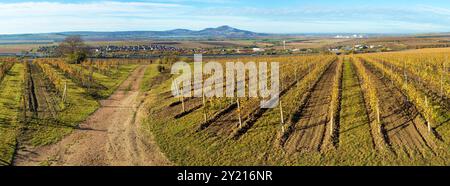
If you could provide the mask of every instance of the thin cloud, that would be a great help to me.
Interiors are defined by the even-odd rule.
[[[424,12],[426,12],[438,15],[450,16],[450,9],[446,8],[430,6],[426,5],[421,5],[418,9]]]
[[[137,13],[148,12],[161,13],[161,11],[178,10],[189,7],[180,4],[166,3],[138,2],[127,2],[105,1],[98,2],[76,3],[45,2],[30,2],[8,3],[0,3],[0,16],[5,17],[27,17],[32,18],[32,16],[41,16],[45,15],[50,16],[67,15],[82,16],[87,14],[91,15],[92,14],[113,13],[118,12],[126,12],[130,14]]]
[[[240,5],[238,1],[213,0],[208,3],[203,0],[152,0],[148,1],[87,1],[75,3],[59,2],[30,2],[0,3],[0,17],[2,17],[2,27],[0,27],[0,33],[24,33],[74,31],[84,30],[89,31],[154,30],[166,30],[178,28],[199,29],[223,25],[229,25],[258,32],[279,33],[328,32],[437,32],[449,31],[450,19],[450,10],[445,8],[422,5],[404,7],[400,6],[394,7],[386,5],[381,6],[334,6],[328,5],[304,6],[298,5],[287,7],[261,7]]]

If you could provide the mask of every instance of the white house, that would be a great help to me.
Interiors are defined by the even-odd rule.
[[[260,48],[252,48],[253,52],[261,52],[266,51],[264,49]]]

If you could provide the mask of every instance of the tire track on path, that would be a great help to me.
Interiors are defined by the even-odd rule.
[[[144,110],[141,106],[144,96],[139,92],[141,82],[144,76],[145,70],[148,66],[144,65],[137,67],[137,68],[119,87],[108,99],[100,101],[101,107],[84,122],[80,124],[79,129],[75,131],[56,144],[21,151],[15,159],[15,165],[38,165],[42,163],[53,165],[84,165],[88,166],[107,165],[170,165],[170,162],[159,149],[156,142],[151,135],[146,136],[139,132],[142,120],[145,116]]]

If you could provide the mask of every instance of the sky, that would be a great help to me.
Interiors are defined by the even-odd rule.
[[[181,28],[197,30],[225,25],[261,33],[417,33],[450,32],[450,0],[430,0],[426,1],[412,0],[368,0],[364,1],[348,0],[333,1],[329,0],[293,0],[289,1],[275,0],[127,0],[46,0],[42,1],[30,0],[0,0],[0,34],[39,33],[70,31],[138,31],[149,30],[160,31]]]

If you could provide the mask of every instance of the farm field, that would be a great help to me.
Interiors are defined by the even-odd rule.
[[[235,165],[450,165],[450,63],[448,59],[450,48],[410,50],[399,52],[345,55],[320,54],[297,56],[263,56],[232,58],[218,58],[213,60],[223,65],[233,59],[245,63],[279,62],[280,72],[280,101],[276,108],[260,108],[260,98],[250,97],[237,98],[229,97],[173,97],[171,90],[176,75],[170,73],[172,62],[131,59],[89,59],[81,64],[67,64],[63,59],[53,58],[28,59],[0,58],[0,160],[3,165]],[[249,81],[259,74],[245,73],[245,77],[237,80],[249,87]],[[210,75],[193,73],[205,81]],[[194,68],[194,63],[188,63],[190,68]],[[124,156],[130,159],[119,159]],[[207,62],[213,59],[203,59]]]
[[[74,130],[78,128],[78,124],[83,121],[100,107],[99,100],[112,94],[118,87],[139,64],[132,60],[122,61],[109,61],[107,66],[101,67],[103,62],[97,62],[97,65],[90,65],[91,68],[78,65],[64,65],[60,59],[24,59],[0,58],[2,67],[1,96],[2,109],[1,126],[1,155],[2,164],[11,164],[14,158],[19,158],[21,151],[31,150],[35,147],[55,143]]]
[[[201,98],[185,99],[184,104],[186,108],[183,110],[180,99],[169,96],[171,81],[166,81],[149,92],[152,100],[147,103],[151,119],[146,124],[154,135],[163,152],[175,163],[181,165],[448,165],[449,151],[448,127],[450,122],[447,92],[449,84],[448,63],[446,57],[450,49],[424,49],[392,53],[365,54],[341,56],[313,56],[317,59],[306,60],[305,56],[265,59],[280,62],[281,82],[286,85],[281,94],[281,107],[266,110],[253,108],[257,100],[239,100],[241,108],[237,109],[237,99],[213,98],[203,103]],[[263,59],[251,58],[240,61],[258,61]],[[397,61],[406,61],[406,66]],[[315,65],[304,65],[309,62]]]

